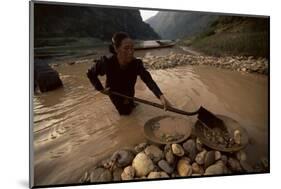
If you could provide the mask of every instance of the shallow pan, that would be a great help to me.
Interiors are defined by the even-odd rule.
[[[145,137],[150,141],[157,144],[167,144],[178,143],[182,142],[188,138],[191,134],[192,130],[192,126],[195,124],[190,121],[190,120],[179,117],[172,116],[168,115],[164,115],[162,116],[158,116],[153,118],[149,120],[145,123],[144,128]],[[163,121],[168,120],[166,119],[170,120],[168,124],[163,124]],[[163,131],[168,131],[169,132],[165,132]],[[160,135],[163,134],[162,136]]]
[[[195,123],[195,127],[194,132],[195,130],[195,135],[199,138],[204,145],[215,150],[226,152],[233,152],[238,151],[246,147],[248,143],[248,139],[249,140],[247,131],[236,121],[233,119],[226,116],[221,115],[217,115],[217,117],[221,119],[224,123],[230,136],[233,137],[233,134],[235,130],[239,130],[241,135],[241,142],[238,146],[238,144],[236,144],[231,147],[227,147],[223,145],[219,145],[215,143],[210,141],[204,134],[204,129],[206,129],[206,126],[199,120]]]

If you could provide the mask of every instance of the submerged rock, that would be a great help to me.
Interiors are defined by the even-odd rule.
[[[60,79],[59,74],[59,73],[47,64],[45,60],[35,60],[34,65],[34,89],[35,91],[37,87],[40,91],[41,93],[46,92],[57,89],[63,86],[62,80]]]
[[[145,176],[154,169],[154,165],[152,161],[144,152],[140,152],[140,153],[136,155],[133,161],[132,165],[134,168],[136,172],[136,176],[140,177]]]

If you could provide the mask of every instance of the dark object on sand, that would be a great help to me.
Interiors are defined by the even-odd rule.
[[[34,91],[38,87],[41,92],[45,92],[53,90],[59,88],[63,86],[63,84],[59,76],[58,72],[53,69],[46,63],[39,61],[35,61],[34,66]]]

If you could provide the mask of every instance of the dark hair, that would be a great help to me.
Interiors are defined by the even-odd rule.
[[[112,39],[112,43],[109,47],[109,51],[113,54],[116,54],[114,47],[115,46],[116,48],[120,47],[121,44],[124,39],[129,38],[129,35],[127,33],[123,32],[116,32],[115,34],[114,32]]]

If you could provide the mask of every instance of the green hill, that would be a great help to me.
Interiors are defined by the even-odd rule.
[[[260,57],[269,57],[269,17],[252,17],[230,16],[221,16],[215,21],[214,21],[208,29],[192,38],[188,37],[185,38],[184,42],[194,48],[207,54],[216,56],[233,55],[238,55]]]

